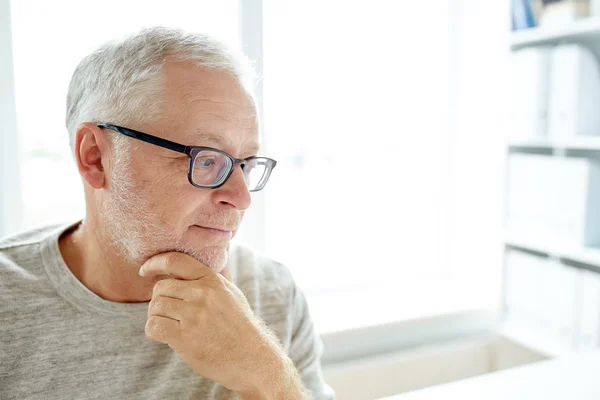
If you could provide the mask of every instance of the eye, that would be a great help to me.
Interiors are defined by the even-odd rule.
[[[196,166],[199,167],[204,168],[208,168],[213,167],[216,163],[216,161],[214,157],[201,157],[197,158],[196,162]]]

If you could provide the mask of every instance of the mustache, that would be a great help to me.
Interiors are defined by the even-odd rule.
[[[199,214],[194,220],[194,225],[206,226],[213,227],[224,227],[229,229],[234,230],[238,229],[240,225],[242,220],[243,214],[238,211],[233,212],[215,212],[211,213],[205,212]]]

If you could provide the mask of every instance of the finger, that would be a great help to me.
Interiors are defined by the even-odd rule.
[[[174,279],[191,280],[195,280],[216,274],[211,269],[185,253],[175,252],[169,252],[167,253],[162,253],[152,257],[145,262],[140,269],[140,275],[147,278],[150,278],[157,275],[166,275]]]
[[[145,333],[148,338],[166,344],[173,344],[178,342],[181,335],[181,330],[179,322],[171,319],[159,316],[151,316],[147,321],[145,327]]]
[[[168,278],[157,281],[153,288],[152,299],[153,299],[159,296],[168,297],[182,300],[187,301],[189,296],[185,295],[189,293],[189,283],[191,283],[187,281]]]
[[[155,316],[159,316],[182,322],[188,305],[188,303],[180,299],[162,296],[156,296],[152,298],[149,305],[147,317]]]

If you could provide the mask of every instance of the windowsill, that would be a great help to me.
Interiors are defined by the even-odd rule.
[[[313,322],[325,345],[324,364],[341,362],[354,359],[472,336],[491,333],[496,330],[499,306],[498,297],[491,294],[489,288],[469,284],[463,280],[428,281],[403,285],[385,285],[367,289],[309,296],[308,301]]]

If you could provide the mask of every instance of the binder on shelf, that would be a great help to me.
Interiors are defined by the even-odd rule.
[[[544,286],[541,282],[545,282],[546,270],[548,262],[547,258],[531,254],[514,249],[507,249],[506,255],[505,296],[505,310],[507,323],[516,328],[525,330],[533,334],[545,335],[549,329],[558,330],[552,327],[554,316],[549,314],[546,306],[547,300],[540,295],[547,292],[539,290]]]
[[[591,0],[590,5],[590,15],[593,16],[600,16],[600,0]]]
[[[549,156],[526,154],[510,154],[508,163],[507,229],[509,233],[528,234],[541,241],[558,242],[567,247],[591,247],[600,246],[600,173],[600,165],[591,159],[581,158],[558,158]]]
[[[550,353],[561,354],[575,351],[577,341],[579,337],[579,320],[577,311],[580,305],[578,294],[581,286],[581,271],[577,269],[562,264],[546,257],[533,254],[515,249],[508,248],[506,252],[505,297],[505,310],[504,329],[514,334],[522,334],[526,333],[529,338],[534,338],[540,349],[544,349]]]
[[[549,262],[550,270],[553,276],[553,292],[552,301],[549,305],[555,314],[555,320],[554,329],[551,334],[555,337],[558,345],[566,351],[575,351],[579,337],[579,319],[578,321],[580,303],[577,301],[580,290],[581,280],[580,278],[581,270],[558,262],[553,261]]]
[[[512,28],[514,30],[518,30],[530,28],[536,25],[535,15],[530,0],[511,0]]]
[[[560,1],[545,1],[545,5],[540,20],[540,26],[547,27],[561,27],[578,19],[588,17],[590,14],[590,0],[562,0]]]
[[[578,350],[582,351],[600,348],[600,273],[584,270],[581,273],[581,291],[580,295],[581,303],[578,345]]]
[[[553,204],[551,200],[556,198],[556,186],[551,178],[554,161],[551,157],[522,154],[510,154],[508,161],[507,227],[509,232],[522,234],[537,238],[543,238],[552,231],[553,213]]]
[[[549,135],[558,138],[571,137],[577,135],[600,135],[600,112],[598,112],[598,104],[600,104],[600,72],[596,58],[590,50],[580,45],[574,44],[556,46],[552,51],[550,57],[550,72],[549,125]]]
[[[550,72],[550,61],[551,47],[543,47],[528,48],[517,51],[511,55],[512,77],[512,100],[511,119],[513,123],[511,134],[512,138],[517,139],[545,137],[547,133],[548,117],[548,107]]]

